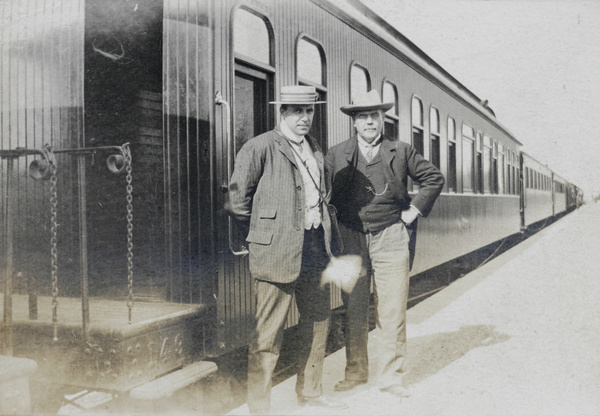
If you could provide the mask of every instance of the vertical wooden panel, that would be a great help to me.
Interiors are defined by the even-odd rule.
[[[213,154],[211,124],[210,120],[213,105],[211,76],[212,70],[210,45],[212,38],[209,26],[208,1],[190,2],[183,0],[166,0],[164,4],[163,33],[163,56],[164,140],[163,144],[165,173],[165,246],[167,261],[166,271],[170,288],[170,300],[178,302],[212,302],[214,271],[213,215],[214,207],[214,183],[212,158]]]
[[[46,144],[50,144],[55,148],[78,146],[83,142],[83,27],[82,0],[51,1],[35,0],[12,0],[1,3],[1,34],[0,67],[2,68],[0,82],[0,145],[3,150],[21,147],[40,149]],[[16,185],[12,195],[16,201],[17,232],[14,236],[15,250],[15,272],[18,276],[16,291],[24,291],[25,277],[34,277],[46,284],[49,274],[49,183],[37,182],[27,176],[27,167],[32,157],[19,159],[15,165]],[[59,155],[57,159],[59,169],[58,184],[59,196],[58,211],[60,223],[65,225],[60,229],[59,256],[65,274],[72,273],[78,265],[71,252],[77,231],[77,224],[73,228],[68,220],[76,213],[77,206],[70,176],[71,166],[69,159]],[[48,284],[39,286],[40,291],[49,291]],[[70,289],[63,286],[64,294]],[[2,174],[7,175],[3,164]]]

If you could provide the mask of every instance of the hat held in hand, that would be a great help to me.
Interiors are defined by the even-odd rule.
[[[345,255],[338,257],[332,257],[330,262],[323,273],[321,282],[322,286],[328,283],[332,283],[339,287],[343,291],[348,293],[352,291],[362,271],[362,258],[358,255]]]

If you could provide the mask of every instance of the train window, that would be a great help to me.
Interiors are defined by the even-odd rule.
[[[516,155],[513,152],[513,192],[516,196],[519,192],[519,170],[516,165],[517,161]]]
[[[508,148],[506,151],[507,169],[506,176],[507,180],[506,185],[507,183],[507,187],[506,192],[511,195],[513,191],[512,186],[512,153]]]
[[[474,129],[466,124],[463,124],[462,129],[462,150],[463,186],[463,192],[474,192],[474,150],[475,144]]]
[[[423,106],[421,101],[418,97],[413,97],[412,102],[412,144],[415,149],[422,155],[424,155],[424,128],[423,121],[424,117],[423,110]]]
[[[299,84],[314,86],[317,90],[320,101],[327,101],[327,92],[326,87],[327,83],[326,76],[326,65],[325,54],[321,46],[316,42],[305,37],[301,37],[298,42],[297,46],[296,63],[296,71]],[[311,132],[311,136],[315,137],[322,149],[327,149],[327,132],[326,105],[316,105]]]
[[[236,55],[241,55],[252,60],[269,65],[271,64],[271,31],[266,19],[246,9],[241,8],[236,11],[234,21],[233,31],[234,35],[234,51]]]
[[[457,170],[456,167],[456,128],[455,121],[452,117],[448,117],[447,125],[448,145],[448,171],[447,178],[448,188],[449,192],[456,192],[456,184],[457,180],[456,175]]]
[[[267,104],[273,97],[274,88],[273,83],[274,69],[271,65],[272,33],[268,20],[241,7],[235,14],[233,28],[235,63],[233,119],[235,123],[236,152],[251,138],[268,130],[274,123],[274,109]]]
[[[529,169],[529,188],[532,189],[534,188],[534,171],[531,169]]]
[[[298,80],[301,82],[309,82],[318,86],[325,86],[326,84],[324,80],[325,76],[324,54],[321,46],[306,38],[302,38],[298,40],[297,48],[296,63]]]
[[[431,106],[430,111],[430,161],[438,168],[440,168],[440,130],[439,113],[437,109]]]
[[[502,144],[498,144],[498,154],[497,158],[498,164],[498,194],[505,194],[505,166],[506,160],[505,162],[504,148]]]
[[[393,102],[394,106],[387,111],[385,115],[385,134],[396,139],[398,138],[399,129],[398,128],[399,123],[398,110],[398,94],[396,86],[392,83],[386,80],[383,84],[383,88],[382,92],[383,102]]]
[[[477,132],[476,151],[476,167],[477,189],[477,193],[484,193],[483,168],[483,157],[482,153],[483,147],[483,136],[481,132]]]
[[[353,101],[356,94],[359,94],[367,92],[371,89],[371,82],[369,74],[367,70],[361,66],[357,64],[353,64],[351,68],[350,79],[350,91],[351,101]]]
[[[493,143],[492,152],[492,160],[493,158],[492,165],[492,183],[493,193],[497,195],[499,191],[498,186],[498,144],[495,140]]]
[[[483,137],[483,193],[490,193],[493,187],[491,180],[491,168],[492,164],[491,153],[491,140],[489,136],[485,135]]]

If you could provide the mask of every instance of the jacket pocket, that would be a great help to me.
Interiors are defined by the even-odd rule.
[[[272,219],[276,217],[277,210],[274,208],[264,208],[266,209],[262,209],[259,214],[259,217],[262,218]]]
[[[268,232],[255,230],[250,230],[245,240],[250,243],[254,243],[263,245],[267,245],[271,244],[272,240],[273,234],[272,232]]]

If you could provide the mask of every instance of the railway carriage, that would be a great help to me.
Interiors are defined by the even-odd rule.
[[[324,150],[352,135],[351,120],[339,111],[358,92],[375,89],[396,105],[385,114],[386,134],[409,143],[442,170],[447,183],[430,216],[420,224],[413,276],[520,231],[520,227],[552,215],[551,171],[520,151],[521,143],[496,118],[492,109],[386,22],[356,0],[209,0],[189,1],[161,0],[71,0],[34,2],[14,1],[3,2],[1,102],[3,241],[12,247],[4,252],[5,300],[13,303],[12,323],[3,340],[15,355],[33,358],[42,363],[40,373],[69,384],[131,392],[167,372],[246,346],[253,324],[252,288],[243,238],[223,209],[235,155],[243,143],[276,124],[276,108],[269,105],[283,84],[313,85],[327,104],[318,107],[312,131]],[[339,291],[332,291],[332,309],[342,305]],[[198,367],[198,377],[215,369],[210,366]],[[294,326],[298,312],[292,312],[287,325]],[[410,183],[414,195],[419,183]],[[13,283],[15,295],[7,296]]]
[[[526,227],[550,217],[554,214],[553,207],[553,193],[552,170],[523,151],[521,154],[523,175],[523,195],[522,226]]]

